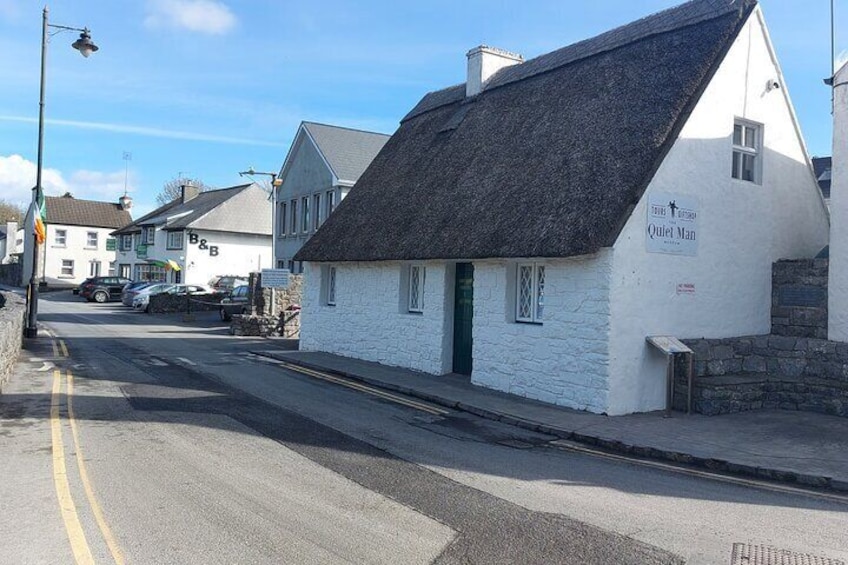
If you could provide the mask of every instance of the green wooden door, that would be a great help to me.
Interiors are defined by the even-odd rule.
[[[455,288],[454,322],[453,359],[453,372],[461,374],[470,375],[472,371],[472,331],[473,309],[473,265],[469,263],[458,263],[456,267]]]

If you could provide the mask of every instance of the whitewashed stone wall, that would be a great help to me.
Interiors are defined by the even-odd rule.
[[[396,262],[379,263],[336,263],[336,306],[330,306],[324,303],[321,291],[322,265],[311,263],[305,265],[305,282],[301,318],[300,350],[320,351],[417,370],[433,374],[449,372],[450,349],[445,347],[445,328],[453,307],[446,308],[447,300],[452,301],[452,292],[446,301],[445,289],[452,286],[446,284],[446,266],[437,262],[425,262],[426,276],[424,292],[424,313],[414,314],[403,311],[401,296],[401,274],[404,263]]]
[[[572,408],[601,413],[607,411],[608,385],[609,290],[612,254],[607,249],[596,255],[569,259],[545,260],[544,324],[515,323],[514,318],[514,283],[510,281],[515,271],[504,261],[474,262],[473,383],[512,394]]]

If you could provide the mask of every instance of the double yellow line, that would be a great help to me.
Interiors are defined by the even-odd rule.
[[[61,400],[63,379],[62,370],[54,369],[50,416],[53,462],[53,477],[61,512],[75,561],[79,565],[93,565],[95,562],[77,511],[77,506],[73,498],[67,473],[62,427],[61,408]],[[65,371],[67,388],[66,395],[67,417],[70,426],[75,456],[81,482],[93,515],[105,542],[116,564],[123,565],[125,561],[122,553],[111,530],[105,520],[102,509],[97,500],[88,475],[80,445],[79,432],[74,412],[73,403],[74,377],[70,371]],[[60,349],[63,357],[68,358],[68,351],[65,342],[61,340],[57,343],[53,339],[52,344],[55,353]]]
[[[417,401],[356,382],[326,373],[310,369],[297,365],[281,361],[279,361],[279,365],[286,369],[362,392],[434,415],[442,416],[448,414],[449,411],[429,404]]]

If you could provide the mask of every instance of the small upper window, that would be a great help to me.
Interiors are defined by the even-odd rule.
[[[761,155],[761,126],[747,122],[736,121],[734,125],[733,136],[732,163],[732,177],[740,180],[759,183],[759,171]]]
[[[411,265],[409,273],[408,306],[408,312],[420,313],[423,312],[424,304],[424,291],[425,275],[426,271],[424,266],[418,265]]]
[[[58,246],[65,247],[67,243],[67,230],[56,229],[54,237],[54,245]]]
[[[145,227],[143,234],[143,240],[144,244],[149,245],[153,245],[155,240],[155,227]]]
[[[286,215],[287,211],[287,207],[285,202],[280,202],[278,208],[278,237],[285,237],[286,233],[287,218]]]
[[[302,197],[301,204],[301,229],[303,233],[307,233],[310,228],[310,196],[306,196]]]
[[[122,235],[120,242],[120,251],[132,251],[132,235]]]
[[[98,248],[98,232],[87,232],[87,236],[86,245],[87,248]]]
[[[517,272],[516,297],[516,322],[542,323],[543,318],[544,302],[545,266],[537,263],[518,264]]]
[[[167,246],[168,249],[178,250],[183,249],[183,231],[173,231],[169,232],[168,231]]]
[[[290,234],[297,234],[297,219],[298,221],[297,207],[298,201],[295,199],[290,201]]]

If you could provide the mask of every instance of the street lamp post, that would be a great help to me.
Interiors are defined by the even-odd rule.
[[[86,58],[99,49],[93,42],[88,28],[79,28],[50,24],[48,20],[49,9],[45,6],[43,13],[41,56],[39,109],[37,159],[37,172],[36,185],[33,189],[33,194],[31,210],[33,226],[36,222],[36,214],[41,214],[41,207],[43,200],[42,173],[43,169],[43,148],[45,93],[46,60],[48,40],[50,36],[48,33],[49,27],[57,30],[54,34],[63,31],[80,31],[80,36],[71,46],[76,49]],[[38,285],[37,280],[38,249],[39,243],[37,234],[33,233],[32,267],[27,296],[27,321],[24,331],[25,338],[37,338]]]
[[[271,172],[257,172],[252,167],[245,171],[239,172],[240,177],[247,176],[262,175],[271,177],[271,192],[272,210],[271,243],[272,263],[271,268],[276,268],[276,241],[277,235],[275,232],[277,224],[276,216],[277,214],[277,189],[282,183],[281,179],[277,179],[277,173]],[[271,314],[274,315],[275,305],[275,298],[276,292],[272,288],[270,299],[270,303]]]

